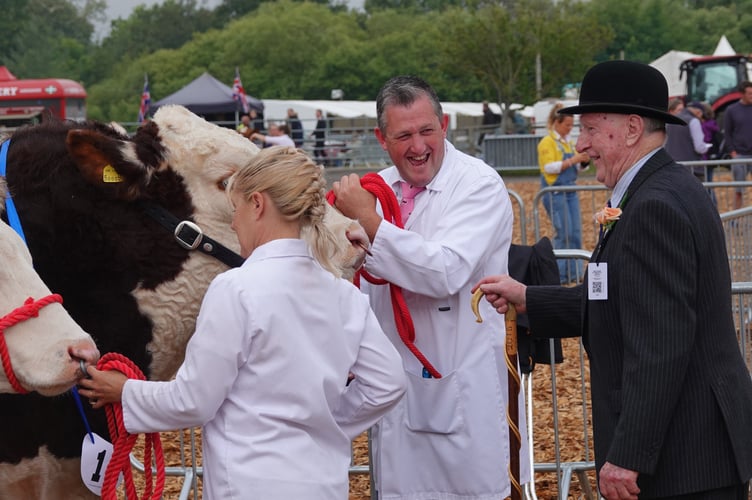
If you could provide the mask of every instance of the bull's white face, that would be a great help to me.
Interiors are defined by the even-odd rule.
[[[260,150],[257,146],[234,130],[212,124],[180,106],[167,106],[159,109],[154,118],[160,129],[160,137],[168,152],[167,157],[170,164],[185,180],[196,210],[195,220],[211,236],[238,252],[239,244],[231,227],[232,211],[224,192],[225,181]],[[351,244],[351,240],[358,240],[367,244],[368,240],[360,224],[343,216],[334,210],[330,210],[324,222],[340,237],[341,246],[347,249],[342,262],[338,263],[344,277],[351,278],[356,270],[362,265],[365,253],[361,247]],[[304,239],[311,238],[310,233],[304,232]]]
[[[154,121],[159,127],[159,136],[167,152],[167,159],[172,168],[182,176],[186,184],[196,211],[194,215],[196,223],[203,228],[209,235],[236,251],[240,249],[230,225],[232,213],[224,188],[227,179],[259,151],[257,146],[234,130],[212,124],[208,122],[180,106],[166,106],[159,109],[154,117]]]
[[[82,376],[79,359],[93,365],[100,357],[92,338],[77,325],[58,302],[42,307],[38,317],[27,319],[5,329],[4,334],[15,376],[24,389],[49,396],[60,394],[72,388]],[[33,269],[31,257],[24,243],[14,230],[4,223],[0,222],[0,308],[0,316],[4,317],[23,304],[29,296],[37,300],[47,296],[51,293]],[[0,392],[10,393],[14,392],[3,370],[0,374]]]

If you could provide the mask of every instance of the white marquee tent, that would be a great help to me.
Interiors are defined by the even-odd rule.
[[[376,106],[375,101],[321,100],[284,100],[264,99],[264,116],[267,121],[281,121],[287,119],[287,111],[290,107],[296,111],[305,128],[313,128],[315,124],[315,110],[320,108],[326,117],[354,118],[376,118]],[[450,116],[450,128],[456,128],[458,115],[477,117],[482,117],[482,102],[442,102],[443,111]],[[513,105],[513,109],[520,109],[524,117],[532,117],[532,107],[519,105]],[[497,104],[491,103],[490,107],[496,114],[501,110]]]
[[[717,56],[720,55],[735,55],[736,52],[731,45],[725,35],[723,35],[719,41],[713,54]]]
[[[664,76],[669,84],[669,96],[678,96],[686,94],[686,83],[684,79],[680,79],[680,63],[686,59],[703,56],[685,51],[671,50],[649,64],[658,69]],[[712,55],[734,55],[736,52],[731,45],[725,35],[722,35]]]
[[[684,79],[680,79],[680,66],[681,62],[687,59],[695,57],[699,57],[699,55],[689,52],[683,51],[671,50],[649,64],[662,72],[668,83],[670,96],[678,96],[686,94],[686,83]]]

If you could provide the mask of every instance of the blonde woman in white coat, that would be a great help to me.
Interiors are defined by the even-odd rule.
[[[229,192],[234,208],[233,227],[238,237],[245,263],[218,276],[211,285],[202,304],[195,333],[187,347],[186,359],[172,382],[129,381],[117,371],[102,372],[92,368],[81,394],[97,400],[96,407],[122,399],[124,424],[129,432],[138,433],[203,426],[204,499],[347,499],[351,440],[378,420],[395,405],[405,391],[405,378],[399,354],[383,333],[365,297],[351,283],[336,277],[330,258],[334,237],[322,223],[325,210],[325,180],[321,169],[307,155],[293,148],[275,147],[261,151],[230,180]],[[317,244],[311,249],[299,236],[304,224],[318,233]],[[350,372],[355,378],[346,385]]]

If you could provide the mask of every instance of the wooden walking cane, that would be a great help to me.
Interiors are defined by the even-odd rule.
[[[518,358],[517,343],[517,314],[514,306],[510,304],[505,316],[506,343],[505,358],[508,370],[508,406],[507,417],[509,428],[510,456],[509,472],[511,485],[511,500],[522,500],[522,494],[520,482],[520,460],[521,438],[519,427],[519,409],[520,377],[517,367]]]
[[[522,500],[522,491],[520,483],[520,460],[521,438],[519,427],[519,409],[520,377],[517,368],[518,357],[517,344],[517,314],[514,306],[509,303],[505,318],[505,330],[506,334],[505,353],[505,359],[508,370],[508,398],[507,419],[509,427],[510,461],[508,470],[511,484],[511,496],[506,498],[513,500]],[[476,317],[476,322],[483,322],[479,311],[479,303],[483,295],[482,289],[478,288],[471,299],[471,308]]]

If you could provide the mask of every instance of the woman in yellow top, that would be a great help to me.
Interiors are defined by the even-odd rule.
[[[569,136],[573,126],[573,116],[558,114],[558,110],[564,107],[562,103],[557,103],[551,110],[548,120],[548,133],[539,143],[537,147],[539,167],[541,172],[541,187],[575,185],[578,173],[588,167],[589,157],[584,153],[577,153]],[[544,206],[553,225],[555,232],[553,243],[554,248],[568,248],[573,249],[582,248],[582,226],[578,194],[574,191],[553,191],[545,194],[542,199]],[[560,259],[559,264],[560,279],[562,283],[568,283],[581,277],[581,266],[575,266],[575,261]]]

